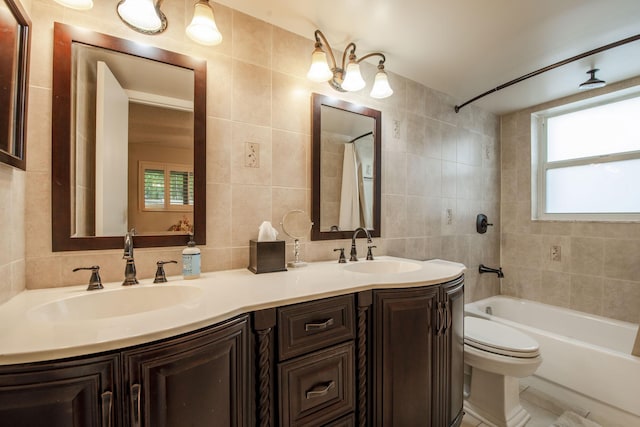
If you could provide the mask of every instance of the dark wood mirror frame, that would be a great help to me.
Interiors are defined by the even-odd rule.
[[[70,146],[71,142],[72,72],[72,42],[77,42],[153,60],[193,70],[194,74],[194,201],[193,221],[195,242],[199,244],[206,244],[206,61],[127,40],[77,28],[56,22],[54,28],[52,139],[52,251],[63,251],[123,248],[123,236],[95,237],[72,237],[70,178],[71,165]],[[134,238],[135,247],[158,247],[187,245],[188,235],[141,235]]]
[[[373,215],[373,229],[369,230],[371,237],[381,237],[381,115],[380,111],[327,96],[313,93],[312,98],[312,165],[313,169],[312,176],[312,217],[313,225],[311,235],[311,240],[321,240],[348,239],[352,238],[353,230],[348,231],[325,232],[320,230],[321,202],[321,130],[322,126],[321,117],[321,109],[323,105],[366,116],[373,118],[375,123],[374,138],[374,192]]]
[[[7,133],[13,134],[12,140],[7,141],[8,152],[0,148],[0,162],[26,171],[26,126],[28,91],[28,81],[31,32],[31,22],[22,6],[18,0],[3,0],[19,25],[21,31],[17,35],[17,49],[12,52],[18,55],[13,61],[5,56],[6,52],[2,52],[2,60],[4,64],[17,64],[17,74],[14,82],[16,93],[15,111],[9,121],[9,127],[13,122],[13,129],[7,129]],[[10,109],[3,98],[0,102],[0,113],[9,117]],[[0,85],[9,86],[12,82],[0,81]],[[12,76],[5,76],[3,72],[3,77],[10,79]],[[4,145],[4,140],[0,143]]]

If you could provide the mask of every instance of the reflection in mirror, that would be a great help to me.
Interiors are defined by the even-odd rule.
[[[372,236],[380,237],[380,142],[381,112],[321,95],[313,94],[313,168],[313,240],[328,239],[350,238],[354,230],[361,226],[368,229]]]
[[[79,43],[73,41],[72,46],[74,80],[72,109],[75,113],[75,131],[72,135],[71,163],[75,165],[75,174],[72,178],[72,216],[75,212],[72,235],[76,237],[99,236],[121,236],[134,227],[138,236],[148,234],[189,233],[193,221],[193,71],[179,67]]]
[[[122,237],[130,227],[136,229],[136,246],[169,246],[186,244],[188,233],[193,232],[197,243],[205,244],[205,103],[206,66],[204,62],[183,55],[56,23],[54,31],[54,108],[52,129],[53,137],[53,250],[72,250],[118,248],[122,246]]]
[[[4,163],[26,170],[25,139],[27,104],[28,71],[30,40],[30,27],[31,23],[18,0],[0,0],[0,162]]]
[[[290,237],[294,239],[294,261],[289,262],[287,265],[292,268],[307,266],[306,262],[302,261],[300,257],[300,247],[299,240],[305,237],[311,229],[313,225],[305,211],[296,209],[288,212],[284,215],[281,224],[284,232]]]

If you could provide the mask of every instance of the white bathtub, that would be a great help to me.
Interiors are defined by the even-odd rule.
[[[639,325],[540,303],[503,296],[496,296],[465,305],[465,315],[474,315],[503,323],[521,330],[538,341],[543,361],[535,375],[574,391],[640,417],[640,357],[630,355]],[[493,316],[485,313],[490,305]]]

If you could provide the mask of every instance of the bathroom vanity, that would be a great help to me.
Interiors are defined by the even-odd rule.
[[[312,263],[305,269],[255,276],[244,269],[204,274],[201,280],[161,285],[143,284],[129,296],[147,300],[154,290],[192,287],[201,291],[161,291],[180,303],[165,307],[147,306],[143,312],[130,314],[123,307],[130,289],[107,283],[104,290],[88,292],[79,287],[24,292],[0,308],[0,425],[95,426],[183,426],[187,425],[272,426],[354,426],[459,425],[462,419],[463,333],[463,265],[437,260],[421,262],[382,257],[378,260],[341,265],[334,262]],[[99,300],[104,308],[91,318],[91,311],[80,312],[70,300],[91,304]],[[106,317],[109,293],[122,298],[116,316]]]

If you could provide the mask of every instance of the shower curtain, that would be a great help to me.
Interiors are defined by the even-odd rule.
[[[353,143],[344,144],[343,172],[342,175],[342,183],[340,203],[340,209],[339,224],[340,230],[354,230],[361,226],[360,211],[360,201],[358,179],[358,171],[356,154]]]

